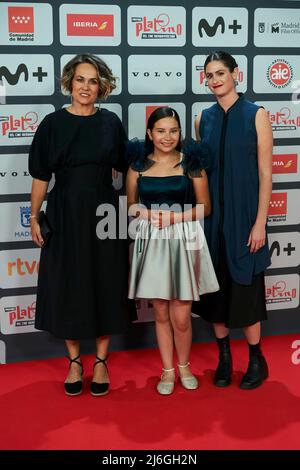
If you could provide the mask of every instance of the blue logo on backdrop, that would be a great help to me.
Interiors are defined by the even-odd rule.
[[[30,227],[30,207],[28,206],[26,207],[20,207],[20,221],[22,226],[26,228]]]

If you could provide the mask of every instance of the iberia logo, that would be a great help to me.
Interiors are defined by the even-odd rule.
[[[8,25],[10,33],[34,33],[34,11],[33,7],[8,7]]]
[[[146,127],[147,126],[148,120],[150,116],[152,113],[153,112],[157,109],[164,106],[168,106],[166,105],[149,105],[151,106],[146,106],[145,109]]]
[[[291,81],[293,77],[293,70],[291,65],[286,60],[282,59],[277,59],[272,62],[267,71],[267,76],[269,83],[273,86],[277,88],[283,88],[287,86]]]
[[[286,191],[281,193],[272,193],[270,202],[268,215],[271,216],[286,215],[287,213],[287,195]]]
[[[114,15],[80,14],[67,14],[67,32],[68,36],[114,36]]]
[[[296,154],[275,154],[277,155],[273,155],[273,161],[272,170],[273,174],[278,174],[297,173],[298,167],[297,162],[298,164],[297,159],[298,155]]]

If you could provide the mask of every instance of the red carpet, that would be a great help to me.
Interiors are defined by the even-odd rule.
[[[264,338],[263,347],[270,366],[270,377],[262,387],[252,391],[239,390],[238,384],[247,366],[247,350],[245,341],[232,341],[235,373],[233,384],[225,390],[212,386],[212,375],[217,359],[216,344],[194,344],[191,359],[192,368],[198,377],[201,385],[198,391],[186,391],[177,382],[174,394],[166,397],[158,395],[155,388],[160,372],[160,363],[158,350],[135,350],[111,353],[109,367],[112,384],[111,393],[104,397],[92,397],[88,389],[92,368],[93,356],[83,356],[86,383],[83,395],[76,397],[64,396],[63,385],[68,363],[65,358],[1,365],[0,419],[0,449],[18,449],[189,449],[300,449],[300,365],[292,364],[292,343],[300,337],[293,335]]]

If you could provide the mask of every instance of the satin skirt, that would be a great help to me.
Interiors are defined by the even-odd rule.
[[[147,298],[152,299],[157,298],[169,300],[199,300],[201,294],[219,291],[219,286],[212,262],[203,230],[199,221],[191,221],[174,224],[159,230],[146,220],[142,220],[138,222],[132,256],[128,297],[132,299],[137,298]]]

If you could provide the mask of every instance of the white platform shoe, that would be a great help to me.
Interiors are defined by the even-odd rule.
[[[161,380],[162,379],[157,385],[157,390],[159,394],[164,395],[169,395],[173,393],[174,389],[175,377],[175,373],[174,375],[174,381],[167,382],[163,380],[164,378],[164,373],[166,372],[170,372],[174,371],[175,372],[175,369],[174,368],[168,369],[164,369],[163,367],[163,372],[161,376]]]
[[[179,377],[182,385],[185,389],[190,390],[194,390],[198,388],[199,386],[197,378],[193,375],[192,374],[189,376],[185,377],[181,377],[180,373],[180,369],[188,367],[190,365],[189,361],[188,363],[183,365],[179,364],[177,364],[179,372]]]

